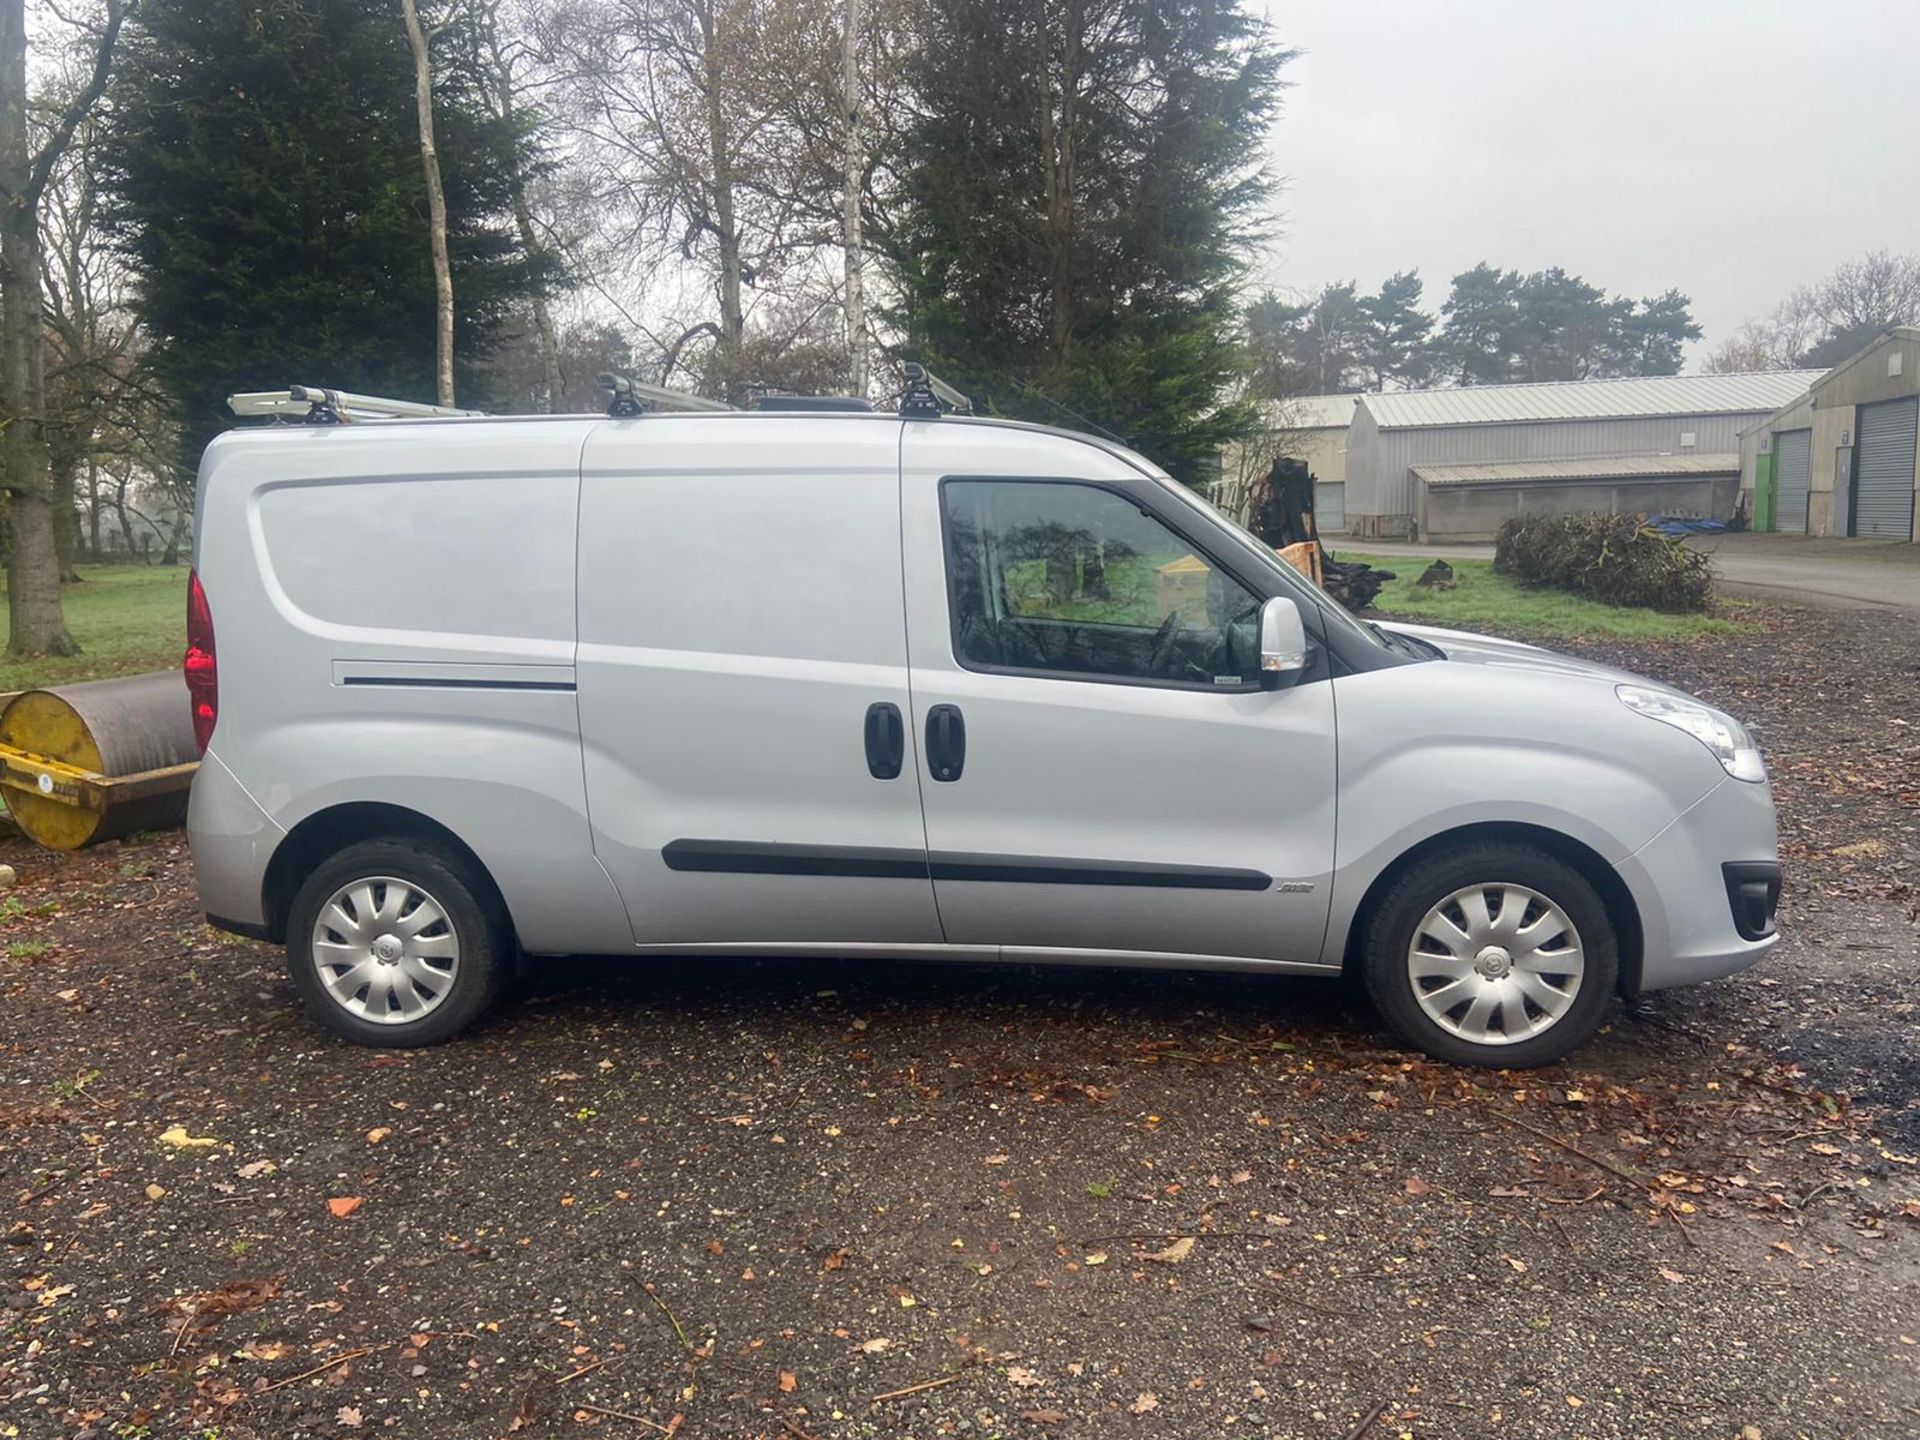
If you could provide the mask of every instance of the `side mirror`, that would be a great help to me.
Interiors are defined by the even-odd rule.
[[[1284,596],[1275,596],[1265,602],[1260,613],[1259,660],[1262,684],[1273,689],[1292,683],[1306,667],[1308,660],[1307,642],[1303,622],[1296,601]]]

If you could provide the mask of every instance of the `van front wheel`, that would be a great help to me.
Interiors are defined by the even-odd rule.
[[[1364,936],[1363,963],[1367,987],[1381,1015],[1401,1037],[1432,1056],[1455,1063],[1521,1068],[1556,1062],[1598,1030],[1614,989],[1618,963],[1615,933],[1608,911],[1591,884],[1576,870],[1543,851],[1520,845],[1481,842],[1421,859],[1397,879],[1373,911]]]
[[[422,841],[381,839],[349,845],[316,868],[297,892],[289,915],[287,946],[293,982],[307,1009],[323,1026],[356,1043],[383,1048],[412,1048],[446,1040],[477,1018],[496,999],[512,959],[510,929],[498,900],[464,860]]]

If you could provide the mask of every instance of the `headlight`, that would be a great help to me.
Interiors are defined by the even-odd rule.
[[[1632,711],[1684,731],[1710,749],[1729,775],[1739,780],[1757,783],[1766,779],[1762,757],[1750,736],[1740,723],[1724,713],[1676,695],[1639,686],[1622,684],[1616,687],[1617,698]]]

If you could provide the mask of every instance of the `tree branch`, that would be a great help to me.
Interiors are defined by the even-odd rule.
[[[15,198],[31,208],[36,208],[56,166],[59,162],[79,125],[103,94],[109,77],[113,49],[124,21],[138,5],[139,0],[107,0],[105,24],[95,49],[93,64],[86,83],[70,102],[53,126],[48,138],[33,161],[25,194]]]

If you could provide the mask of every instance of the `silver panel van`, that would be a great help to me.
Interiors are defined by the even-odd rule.
[[[321,1024],[365,1045],[416,1046],[448,1038],[485,1010],[520,957],[580,953],[916,957],[1356,975],[1399,1036],[1438,1058],[1508,1067],[1549,1062],[1592,1034],[1616,996],[1708,979],[1752,965],[1772,944],[1779,882],[1773,809],[1760,754],[1738,721],[1668,687],[1520,643],[1353,618],[1254,539],[1136,453],[1086,436],[988,419],[823,411],[392,420],[235,430],[210,445],[200,470],[187,670],[204,756],[188,822],[202,903],[214,925],[286,945],[298,993]]]

